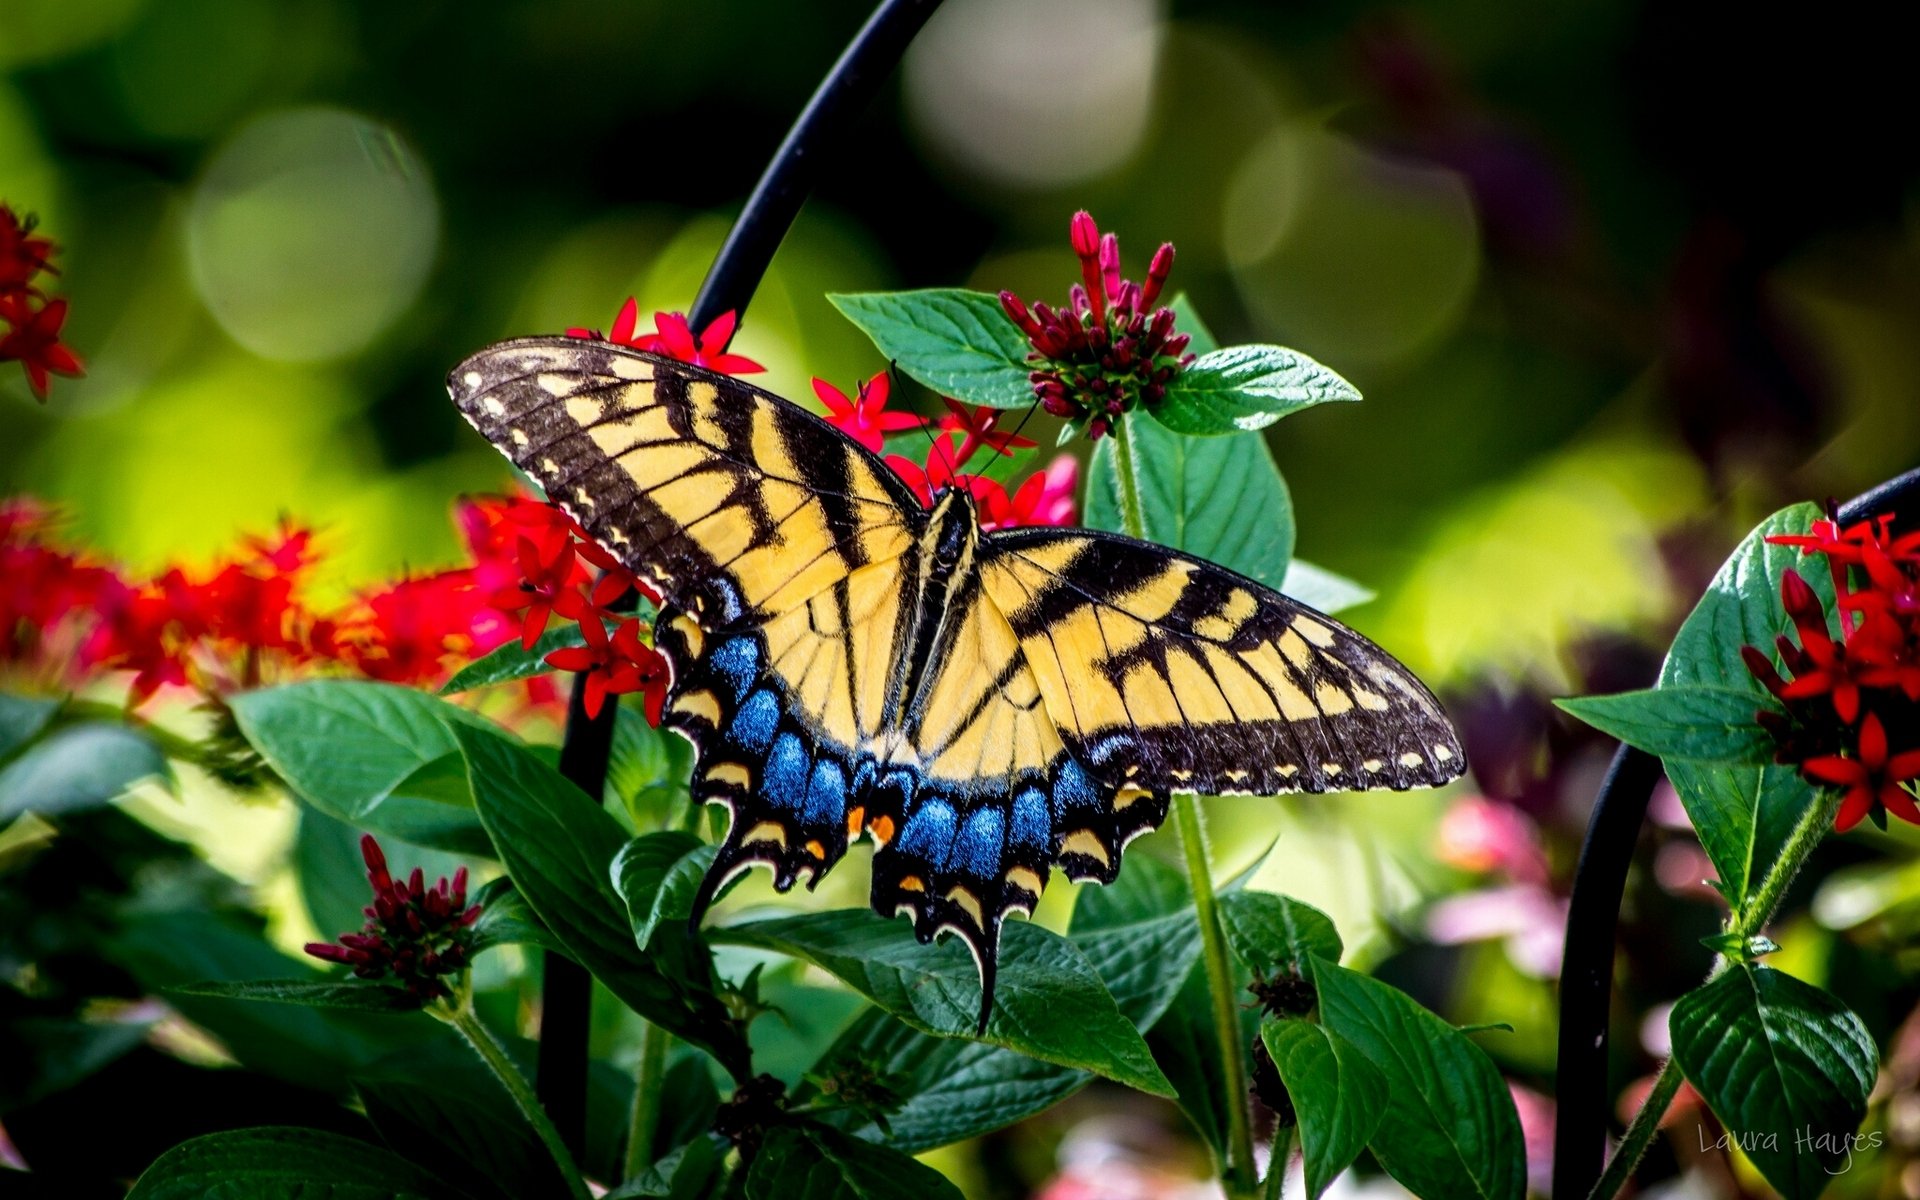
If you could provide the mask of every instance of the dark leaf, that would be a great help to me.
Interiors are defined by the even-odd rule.
[[[1173,1093],[1142,1041],[1080,951],[1069,941],[1027,922],[1013,921],[1003,927],[994,1013],[984,1039],[1063,1066],[1082,1068],[1159,1096]],[[932,946],[920,946],[907,925],[881,918],[867,910],[838,910],[712,930],[712,940],[760,947],[811,960],[914,1028],[944,1037],[972,1036],[978,1018],[980,994],[974,961],[955,939]]]
[[[175,985],[166,989],[170,995],[203,996],[366,1012],[394,1013],[417,1012],[422,1006],[421,1002],[402,989],[373,981],[303,979],[265,979],[242,981],[206,980]]]
[[[4,761],[43,732],[61,706],[59,700],[24,696],[0,691],[0,761]]]
[[[771,1129],[753,1162],[745,1183],[746,1200],[962,1200],[962,1193],[945,1177],[907,1155],[815,1122]]]
[[[1355,1158],[1373,1137],[1386,1113],[1389,1091],[1386,1078],[1359,1050],[1326,1027],[1302,1020],[1269,1019],[1262,1024],[1261,1037],[1287,1090],[1296,1113],[1308,1194],[1316,1199]]]
[[[111,803],[142,779],[172,781],[166,758],[147,736],[124,725],[92,722],[64,727],[40,739],[0,769],[0,827],[29,810],[46,818]]]
[[[1262,978],[1284,973],[1310,975],[1309,959],[1314,955],[1336,963],[1343,952],[1343,944],[1331,919],[1318,909],[1290,897],[1264,892],[1244,890],[1221,897],[1219,911],[1224,933],[1237,958]]]
[[[1505,1082],[1489,1057],[1472,1041],[1397,989],[1318,957],[1313,970],[1323,1022],[1328,1029],[1358,1049],[1387,1079],[1387,1101],[1379,1133],[1368,1145],[1388,1174],[1425,1200],[1464,1198],[1519,1200],[1526,1192],[1525,1148],[1514,1104]]]
[[[542,634],[531,649],[525,649],[518,638],[505,643],[459,670],[439,690],[439,695],[448,696],[485,686],[547,674],[555,670],[544,661],[546,655],[563,648],[585,646],[585,636],[576,622],[564,621],[553,625]]]
[[[1849,1140],[1862,1120],[1879,1065],[1874,1044],[1859,1018],[1831,994],[1774,969],[1755,964],[1735,966],[1679,999],[1669,1019],[1674,1056],[1688,1079],[1769,1182],[1791,1200],[1818,1196],[1851,1159]]]
[[[128,1194],[128,1200],[205,1200],[230,1197],[248,1200],[456,1200],[460,1193],[411,1163],[379,1147],[342,1135],[295,1127],[266,1127],[217,1133],[193,1139],[166,1152],[145,1171]]]
[[[665,923],[684,922],[692,913],[692,901],[703,878],[714,859],[717,850],[688,832],[662,831],[640,835],[622,848],[611,866],[614,886],[626,904],[636,944],[645,950],[655,929]]]

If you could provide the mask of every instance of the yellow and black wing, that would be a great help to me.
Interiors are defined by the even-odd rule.
[[[1119,536],[1080,530],[1024,529],[991,535],[981,560],[982,586],[1010,623],[1066,748],[1095,778],[1113,786],[1207,794],[1313,792],[1437,786],[1460,775],[1466,766],[1458,737],[1433,694],[1385,651],[1337,622],[1237,573],[1161,547]]]
[[[789,612],[866,564],[896,559],[912,541],[921,518],[915,496],[874,457],[801,407],[740,381],[606,341],[553,337],[504,341],[474,355],[451,373],[448,386],[459,409],[485,436],[630,569],[655,583],[669,600],[711,625],[765,620]]]
[[[604,341],[537,337],[496,344],[462,363],[448,379],[456,404],[478,429],[631,570],[655,583],[665,596],[654,638],[673,670],[664,723],[695,743],[694,799],[726,804],[733,818],[699,904],[701,908],[727,878],[757,861],[771,866],[779,889],[824,875],[865,827],[858,797],[870,784],[884,717],[879,700],[896,670],[907,619],[908,579],[900,559],[911,552],[924,517],[916,499],[879,460],[804,409],[738,380]]]

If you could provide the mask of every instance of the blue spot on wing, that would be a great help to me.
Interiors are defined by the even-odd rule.
[[[809,827],[825,826],[837,827],[845,822],[846,784],[844,772],[838,763],[823,760],[815,764],[807,791],[803,820]]]
[[[778,726],[781,713],[779,702],[772,692],[765,688],[753,692],[741,706],[730,727],[731,736],[743,749],[756,754],[765,753],[771,745]]]
[[[946,864],[949,869],[957,869],[978,878],[995,879],[999,875],[1004,838],[1004,825],[1000,812],[991,808],[977,811],[968,817],[953,845]]]
[[[747,637],[734,637],[715,648],[707,658],[707,665],[726,680],[733,689],[732,701],[738,704],[760,674],[759,649],[754,639]]]
[[[1016,846],[1044,856],[1050,851],[1052,825],[1044,796],[1036,789],[1029,788],[1018,794],[1012,804],[1011,840]]]
[[[1053,784],[1053,798],[1056,812],[1063,816],[1080,810],[1097,808],[1099,804],[1098,792],[1092,781],[1076,761],[1068,757],[1057,770]]]
[[[779,736],[768,758],[760,790],[775,806],[782,808],[798,808],[805,802],[809,757],[799,737],[789,733]]]
[[[916,856],[933,865],[943,863],[955,835],[956,811],[944,800],[930,797],[908,819],[897,843],[900,852]]]

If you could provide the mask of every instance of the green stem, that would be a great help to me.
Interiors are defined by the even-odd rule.
[[[1173,796],[1173,818],[1183,846],[1199,927],[1222,1069],[1225,1108],[1228,1119],[1228,1143],[1223,1180],[1230,1195],[1248,1194],[1254,1187],[1252,1146],[1247,1099],[1248,1088],[1241,1046],[1241,1029],[1235,1002],[1236,991],[1209,866],[1203,819],[1195,797],[1187,792]]]
[[[1820,844],[1831,827],[1844,793],[1840,789],[1817,790],[1814,801],[1804,810],[1775,861],[1741,909],[1729,917],[1726,930],[1744,940],[1761,934],[1812,852]],[[1599,1180],[1588,1194],[1589,1200],[1612,1200],[1626,1186],[1654,1136],[1684,1077],[1676,1062],[1670,1057],[1662,1066],[1649,1093],[1634,1116]],[[1733,960],[1719,955],[1707,977],[1709,982],[1731,966]]]
[[[1270,1162],[1264,1186],[1264,1200],[1283,1200],[1287,1167],[1295,1135],[1294,1128],[1276,1129]]]
[[[1146,539],[1145,521],[1134,467],[1129,430],[1131,417],[1122,416],[1115,424],[1111,435],[1114,449],[1116,478],[1118,482],[1121,517],[1126,532],[1135,538]]]
[[[652,1148],[659,1122],[661,1091],[667,1054],[673,1040],[671,1033],[648,1021],[643,1026],[623,1169],[623,1181],[630,1182],[652,1164]]]
[[[1181,838],[1200,932],[1221,1064],[1229,1139],[1222,1174],[1229,1196],[1249,1195],[1256,1189],[1247,1098],[1248,1088],[1242,1053],[1240,1024],[1235,1004],[1236,991],[1209,864],[1203,820],[1194,795],[1185,792],[1172,797],[1172,818]],[[1132,454],[1129,417],[1124,416],[1115,423],[1112,435],[1122,521],[1128,535],[1145,540],[1146,530]]]
[[[591,1200],[590,1193],[562,1139],[537,1098],[531,1086],[511,1060],[505,1049],[485,1026],[472,1007],[470,991],[464,987],[454,1001],[430,1006],[427,1011],[457,1030],[499,1081],[549,1151],[575,1200]]]

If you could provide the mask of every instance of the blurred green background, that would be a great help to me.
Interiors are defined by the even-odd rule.
[[[1848,495],[1920,461],[1920,160],[1907,63],[1891,9],[1575,0],[1552,5],[948,0],[851,143],[836,150],[736,340],[774,390],[800,398],[816,373],[845,387],[885,365],[824,292],[960,284],[1058,300],[1074,276],[1065,223],[1082,206],[1117,232],[1136,269],[1163,238],[1180,248],[1174,279],[1224,340],[1295,345],[1353,379],[1368,397],[1282,422],[1271,439],[1299,509],[1301,555],[1376,588],[1381,599],[1345,615],[1434,681],[1464,718],[1480,790],[1541,829],[1489,851],[1458,797],[1216,806],[1223,857],[1248,863],[1278,830],[1294,852],[1269,880],[1383,935],[1363,959],[1400,953],[1398,981],[1461,1019],[1513,1022],[1502,1065],[1547,1090],[1557,887],[1607,750],[1553,722],[1543,695],[1642,685],[1670,628],[1740,531],[1785,501]],[[451,363],[501,336],[607,324],[629,293],[648,308],[685,309],[731,218],[794,115],[868,9],[851,0],[567,0],[389,5],[368,0],[9,0],[0,16],[0,195],[59,241],[68,338],[90,369],[37,404],[16,372],[0,378],[0,494],[29,491],[62,505],[77,536],[142,568],[206,556],[286,512],[321,525],[337,591],[456,558],[450,500],[508,484],[505,466],[454,414],[440,382]],[[1440,962],[1410,933],[1420,901],[1491,873],[1495,910],[1549,942]],[[1711,928],[1692,852],[1656,881],[1686,913],[1642,959],[1641,1001],[1670,997],[1697,976],[1688,929]],[[146,806],[162,827],[219,826],[208,852],[244,880],[270,883],[271,812]],[[1049,1176],[1018,1140],[948,1164],[984,1196]],[[1912,880],[1863,901],[1874,875],[1829,904],[1827,926],[1844,929],[1912,892]],[[1046,1154],[1071,1177],[1073,1138],[1053,1136]],[[859,904],[858,881],[839,879],[831,900]],[[1877,1034],[1906,1012],[1885,1000]]]

